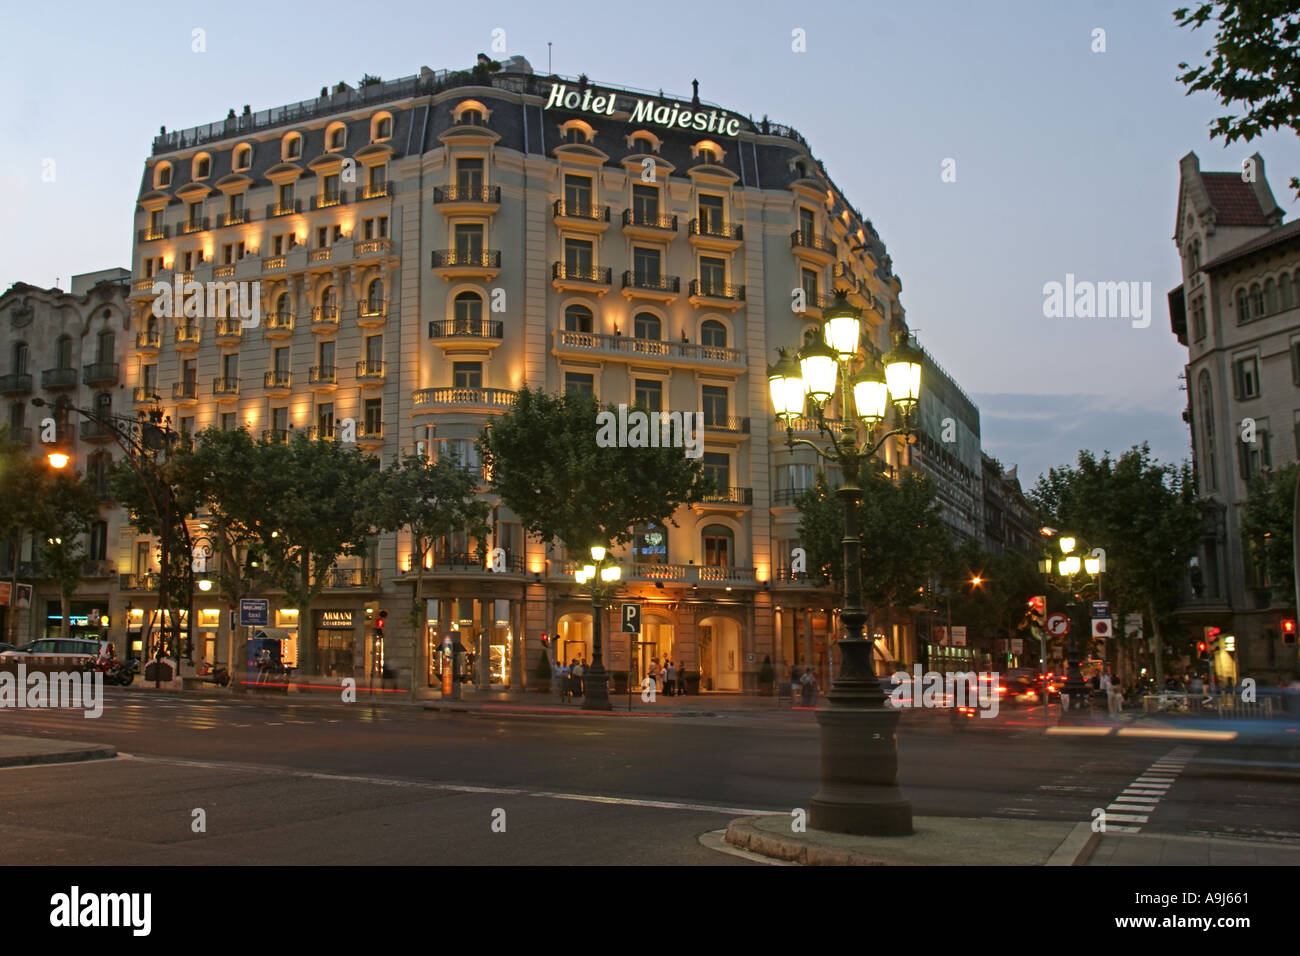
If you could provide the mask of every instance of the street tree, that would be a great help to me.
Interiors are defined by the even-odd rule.
[[[1098,459],[1091,451],[1080,450],[1077,465],[1056,467],[1040,478],[1030,496],[1046,523],[1076,536],[1086,553],[1099,546],[1104,552],[1103,578],[1105,593],[1122,613],[1127,609],[1143,612],[1149,620],[1155,642],[1156,681],[1163,683],[1165,644],[1164,635],[1181,596],[1190,559],[1195,555],[1203,525],[1190,466],[1157,463],[1145,442],[1114,458],[1107,451]]]
[[[1010,640],[1024,629],[1028,599],[1039,592],[1042,585],[1041,575],[1032,558],[1012,551],[989,553],[972,541],[967,541],[958,549],[945,586],[952,597],[953,620],[974,628],[975,633],[989,636],[996,640]]]
[[[1294,529],[1296,488],[1300,465],[1290,463],[1273,471],[1259,474],[1252,480],[1242,514],[1242,532],[1261,577],[1269,582],[1274,601],[1295,607]]]
[[[864,462],[861,473],[862,499],[859,505],[859,526],[862,545],[862,594],[873,627],[892,623],[903,618],[933,577],[941,576],[952,560],[953,543],[950,534],[939,513],[934,488],[926,475],[908,470],[895,479],[886,474],[882,463],[875,458]],[[843,506],[823,471],[818,473],[814,487],[795,499],[800,512],[800,542],[807,552],[809,570],[818,569],[833,581],[837,589],[843,589],[843,549],[844,527]]]
[[[482,541],[486,538],[490,506],[477,498],[478,478],[476,471],[450,457],[440,457],[435,461],[419,454],[407,454],[390,464],[382,473],[376,501],[376,522],[384,531],[406,530],[412,538],[411,568],[415,576],[409,617],[412,647],[412,692],[416,686],[414,670],[420,659],[420,641],[425,629],[425,613],[422,598],[426,557],[439,538],[464,530],[474,539]],[[513,687],[519,685],[518,675],[514,675]],[[516,653],[513,666],[520,664]]]
[[[42,486],[47,477],[48,465],[32,456],[27,444],[13,440],[9,436],[7,426],[0,426],[0,487],[5,490],[0,496],[0,547],[9,549],[11,594],[17,579],[19,560],[24,538],[32,532],[36,519],[36,512]],[[9,632],[5,637],[13,639],[17,632],[17,614],[11,614],[7,617]]]
[[[39,549],[39,578],[58,587],[61,599],[61,637],[69,636],[71,600],[80,584],[87,555],[84,538],[99,515],[97,496],[80,473],[57,471],[46,475],[39,489],[33,523]]]
[[[1249,142],[1266,131],[1285,128],[1300,132],[1300,11],[1293,2],[1270,0],[1220,0],[1177,9],[1173,14],[1179,26],[1190,26],[1193,31],[1212,22],[1216,30],[1212,48],[1205,51],[1206,61],[1194,67],[1182,61],[1177,79],[1187,88],[1187,93],[1211,91],[1223,107],[1233,111],[1215,119],[1210,126],[1211,138],[1222,138],[1226,145],[1240,140]],[[1300,178],[1292,177],[1289,186],[1300,194]]]

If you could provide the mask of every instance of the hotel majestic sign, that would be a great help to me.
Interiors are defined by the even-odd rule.
[[[650,124],[677,129],[687,129],[727,136],[736,136],[741,128],[742,119],[730,117],[716,109],[683,109],[683,104],[675,102],[669,104],[661,103],[653,97],[642,97],[634,100],[630,111],[629,124],[636,125]],[[615,113],[617,93],[598,93],[589,87],[581,92],[561,83],[553,83],[544,109],[556,108],[602,116],[609,116]]]

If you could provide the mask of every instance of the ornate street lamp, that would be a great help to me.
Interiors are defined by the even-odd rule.
[[[577,584],[589,587],[591,594],[593,627],[592,660],[584,675],[582,710],[612,710],[608,692],[608,674],[603,665],[602,634],[602,616],[605,600],[618,587],[621,576],[621,567],[616,563],[607,559],[607,549],[601,545],[595,545],[590,548],[592,563],[587,563],[573,572]]]
[[[1089,690],[1083,679],[1080,664],[1081,655],[1078,628],[1074,627],[1074,611],[1082,601],[1075,584],[1075,577],[1082,571],[1099,577],[1099,596],[1101,563],[1100,558],[1092,557],[1084,559],[1074,553],[1078,543],[1075,537],[1062,533],[1058,538],[1058,545],[1063,556],[1056,564],[1056,574],[1063,579],[1065,589],[1070,596],[1069,610],[1072,625],[1066,640],[1067,666],[1067,678],[1062,690],[1072,704],[1070,720],[1076,719],[1083,713],[1082,702],[1086,701]],[[1050,576],[1053,563],[1049,555],[1043,562],[1043,570]],[[1058,535],[1055,529],[1042,528],[1043,537],[1054,537]]]
[[[810,803],[809,824],[816,829],[855,834],[904,835],[913,833],[911,807],[898,786],[896,729],[900,714],[890,703],[872,665],[872,644],[863,634],[867,614],[863,605],[858,507],[863,493],[859,481],[861,466],[892,436],[914,437],[911,414],[920,395],[921,355],[901,339],[885,359],[884,375],[870,364],[854,375],[859,353],[861,315],[841,291],[823,314],[822,341],[811,334],[795,359],[783,348],[776,364],[768,369],[769,387],[775,414],[786,426],[788,448],[806,444],[825,460],[840,465],[844,482],[836,493],[843,503],[845,600],[841,617],[846,633],[838,642],[842,663],[827,696],[828,708],[816,711],[821,733],[821,788]],[[814,407],[817,426],[828,446],[794,436],[794,421],[802,416],[809,400]],[[823,414],[836,391],[837,379],[843,420],[836,435]],[[887,418],[891,400],[902,423],[877,435]],[[866,429],[867,441],[858,444],[858,425]]]

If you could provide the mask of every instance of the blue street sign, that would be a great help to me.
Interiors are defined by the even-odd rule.
[[[1095,620],[1102,619],[1109,620],[1111,617],[1110,602],[1105,600],[1091,602],[1091,619]]]
[[[267,626],[269,622],[269,599],[241,598],[239,606],[239,622],[241,626]]]

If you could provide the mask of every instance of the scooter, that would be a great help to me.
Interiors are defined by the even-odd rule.
[[[213,665],[204,661],[198,671],[198,676],[202,677],[207,681],[214,683],[222,687],[228,686],[231,680],[231,676],[227,667],[220,665]]]
[[[99,659],[92,664],[92,668],[101,672],[104,676],[104,683],[109,685],[130,686],[139,670],[139,662],[136,658],[124,662],[114,658],[108,659]]]

